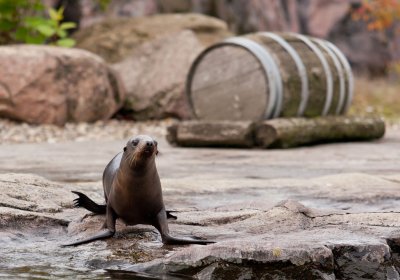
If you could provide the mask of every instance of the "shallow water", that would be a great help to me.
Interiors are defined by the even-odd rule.
[[[113,279],[107,273],[103,272],[86,271],[84,272],[66,268],[62,268],[54,266],[19,266],[21,267],[9,268],[0,268],[0,278],[5,279],[69,279]]]
[[[101,241],[78,247],[70,247],[64,248],[59,246],[69,241],[65,227],[44,227],[28,228],[24,227],[18,229],[0,228],[0,279],[113,279],[189,279],[185,276],[168,274],[164,275],[154,275],[145,273],[123,272],[108,272],[103,268],[111,267],[115,269],[131,264],[121,261],[106,261],[114,253],[108,249],[106,243]],[[159,247],[159,240],[155,243]]]
[[[82,279],[111,279],[105,272],[96,268],[88,266],[87,260],[90,253],[83,249],[79,254],[75,253],[68,249],[59,247],[66,235],[64,228],[53,228],[41,229],[43,228],[29,229],[23,228],[21,229],[7,229],[7,231],[0,232],[0,278],[5,279],[63,279],[67,278]]]

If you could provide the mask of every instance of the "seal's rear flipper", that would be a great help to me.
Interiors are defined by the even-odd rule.
[[[85,194],[79,192],[73,191],[71,192],[79,196],[78,198],[74,199],[74,207],[82,207],[96,214],[106,214],[106,205],[100,205],[96,203],[85,195]]]
[[[77,246],[83,244],[89,243],[97,240],[106,239],[111,237],[114,235],[115,231],[111,231],[107,229],[103,231],[102,231],[91,237],[85,239],[79,240],[75,242],[61,245],[61,247]]]

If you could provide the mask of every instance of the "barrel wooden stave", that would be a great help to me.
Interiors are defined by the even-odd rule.
[[[309,93],[306,108],[303,116],[308,117],[313,117],[322,115],[327,96],[326,95],[327,83],[326,74],[324,70],[320,60],[316,54],[303,42],[289,34],[282,36],[297,52],[302,59],[306,67],[307,76],[308,80],[308,91]]]
[[[297,116],[298,108],[302,98],[300,89],[301,85],[300,77],[297,70],[296,66],[293,62],[292,59],[281,45],[272,39],[257,33],[246,36],[245,37],[250,39],[258,43],[262,46],[269,52],[270,52],[279,68],[282,80],[283,88],[282,105],[282,109],[278,116],[284,117],[287,116]]]

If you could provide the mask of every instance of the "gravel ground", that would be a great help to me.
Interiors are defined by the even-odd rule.
[[[148,134],[158,138],[164,137],[166,133],[166,128],[177,120],[172,119],[168,119],[160,121],[149,121],[141,122],[114,120],[100,121],[93,123],[69,123],[62,127],[51,125],[31,125],[24,123],[20,123],[4,119],[0,119],[0,143],[36,143],[43,142],[52,143],[72,141],[81,142],[99,139],[108,140],[115,140],[126,139],[134,135],[143,134]]]

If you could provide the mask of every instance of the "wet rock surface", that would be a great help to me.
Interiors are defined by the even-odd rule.
[[[73,196],[69,190],[82,191],[99,203],[103,202],[101,182],[101,172],[105,165],[122,147],[125,141],[70,142],[51,144],[2,144],[0,154],[4,160],[0,162],[1,213],[0,211],[1,242],[0,253],[7,258],[0,265],[0,274],[10,276],[33,275],[40,272],[47,275],[94,278],[118,277],[147,276],[181,279],[186,275],[203,279],[224,279],[228,276],[247,279],[268,279],[274,277],[281,279],[399,279],[400,197],[400,177],[397,173],[400,155],[400,134],[390,129],[384,139],[374,142],[333,144],[287,150],[256,151],[252,150],[207,149],[187,149],[170,147],[163,139],[159,141],[162,154],[156,161],[162,182],[166,207],[177,212],[178,220],[168,222],[173,236],[196,236],[218,241],[208,246],[163,246],[155,229],[147,226],[126,227],[121,223],[117,223],[117,235],[110,240],[100,241],[74,248],[58,248],[60,244],[89,235],[98,230],[103,222],[103,216],[90,216],[86,210],[71,208]],[[55,183],[35,175],[25,175],[19,173],[35,173],[60,183]],[[105,267],[114,272],[104,272]]]

